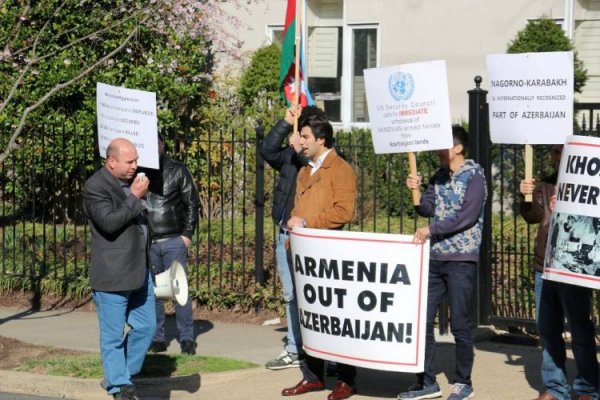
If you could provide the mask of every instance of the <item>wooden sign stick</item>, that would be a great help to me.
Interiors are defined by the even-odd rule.
[[[533,175],[533,149],[531,144],[525,144],[525,180],[530,181]],[[527,194],[529,195],[525,195],[524,202],[532,202],[532,194]]]
[[[409,173],[412,175],[417,175],[417,171],[416,154],[415,152],[408,152],[409,166]],[[420,190],[418,187],[417,189],[413,189],[411,190],[413,202],[413,205],[418,206],[420,203]]]

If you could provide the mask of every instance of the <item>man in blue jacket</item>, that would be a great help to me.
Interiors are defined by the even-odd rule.
[[[260,153],[264,160],[273,168],[279,172],[278,179],[273,199],[272,217],[278,228],[278,238],[276,248],[276,257],[278,272],[282,285],[287,317],[287,342],[281,354],[276,358],[267,362],[265,366],[269,369],[276,370],[300,366],[300,354],[302,350],[298,310],[294,288],[293,272],[290,252],[286,248],[285,243],[289,238],[286,223],[289,219],[293,204],[297,176],[300,168],[309,162],[302,153],[302,149],[299,143],[300,137],[299,132],[292,132],[294,120],[301,112],[301,106],[296,106],[286,110],[284,119],[278,121],[261,143],[260,148]],[[287,138],[289,144],[284,144]]]
[[[401,400],[414,399],[429,399],[441,397],[442,393],[435,376],[435,348],[434,323],[436,312],[443,298],[447,293],[451,312],[451,330],[456,342],[456,352],[454,386],[448,400],[460,400],[474,397],[471,377],[474,355],[473,342],[471,334],[472,322],[470,316],[471,306],[476,287],[476,277],[482,233],[484,207],[487,191],[483,169],[472,160],[466,160],[464,155],[467,144],[467,132],[456,124],[452,129],[454,146],[450,149],[437,152],[442,166],[431,179],[416,209],[419,215],[431,218],[430,225],[416,229],[414,237],[416,243],[431,239],[427,310],[426,342],[425,347],[425,372],[417,375],[417,382],[397,397]],[[410,175],[407,179],[408,189],[420,189],[421,179],[416,175]]]

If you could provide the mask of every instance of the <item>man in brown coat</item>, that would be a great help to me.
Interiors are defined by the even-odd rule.
[[[294,206],[287,224],[290,230],[297,226],[319,229],[342,229],[345,224],[351,221],[354,214],[356,195],[356,178],[352,167],[338,155],[333,146],[333,129],[330,123],[324,119],[322,111],[315,107],[303,108],[299,121],[300,141],[304,154],[309,160],[309,165],[300,169],[297,182]],[[324,389],[324,361],[308,355],[301,365],[303,378],[296,386],[283,389],[282,396],[292,396]],[[355,367],[337,363],[338,380],[332,392],[328,396],[328,400],[341,400],[354,395],[354,379],[356,374]]]
[[[536,315],[539,310],[539,298],[541,294],[541,287],[542,281],[541,274],[543,271],[547,240],[549,232],[552,211],[550,207],[551,198],[555,193],[559,165],[562,152],[562,145],[553,145],[551,153],[551,163],[554,169],[554,173],[543,179],[537,189],[535,179],[527,180],[523,179],[520,183],[520,192],[524,195],[533,195],[531,203],[522,201],[520,207],[520,213],[524,220],[530,224],[539,224],[535,243],[534,254],[534,258],[531,266],[535,271],[535,289]]]

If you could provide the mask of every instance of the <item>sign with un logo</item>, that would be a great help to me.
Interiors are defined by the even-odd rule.
[[[445,61],[438,60],[386,67],[365,69],[364,73],[367,102],[374,149],[377,154],[427,151],[452,148],[452,136],[446,65]]]
[[[389,90],[392,97],[397,101],[406,100],[410,99],[413,93],[414,89],[414,81],[412,76],[410,73],[402,72],[397,72],[390,75],[388,83]]]

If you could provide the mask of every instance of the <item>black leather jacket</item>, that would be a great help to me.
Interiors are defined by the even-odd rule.
[[[259,149],[261,155],[268,164],[279,172],[279,178],[277,182],[273,200],[272,215],[273,220],[278,224],[281,222],[286,223],[290,217],[290,213],[293,206],[293,200],[298,172],[301,167],[308,164],[308,159],[301,153],[296,153],[292,147],[285,143],[288,136],[294,127],[282,119],[275,125],[261,143]]]
[[[198,220],[199,199],[197,190],[193,179],[185,164],[163,156],[160,161],[160,170],[143,169],[150,181],[149,189],[147,196],[148,217],[153,239],[160,239],[182,235],[192,239]]]

